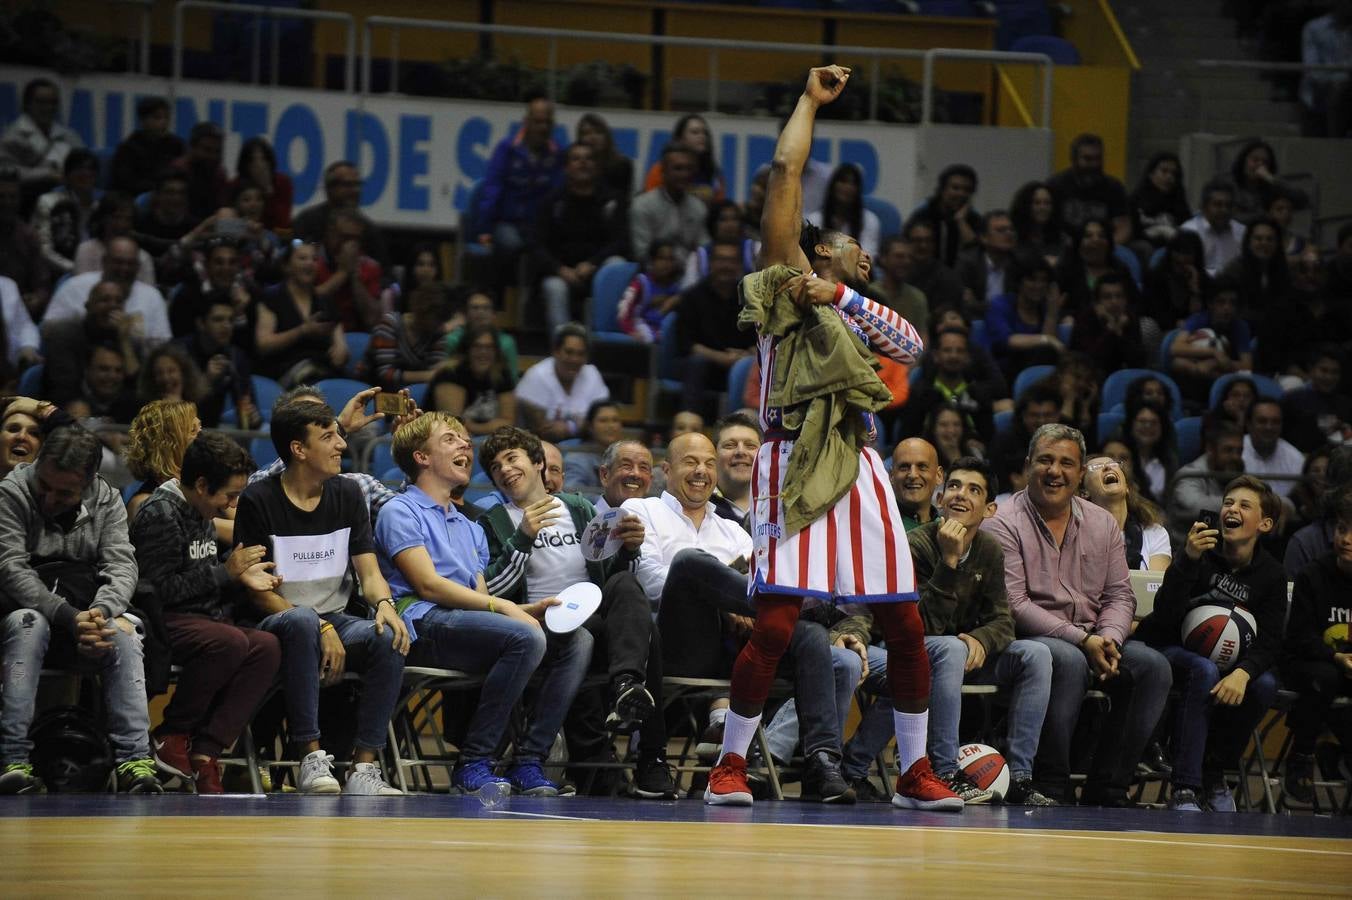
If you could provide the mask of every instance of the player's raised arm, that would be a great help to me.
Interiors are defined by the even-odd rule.
[[[761,225],[763,244],[761,252],[761,265],[788,264],[805,270],[810,268],[810,263],[798,246],[802,219],[802,199],[801,176],[810,154],[815,116],[819,107],[833,101],[842,92],[849,77],[850,69],[839,66],[828,66],[810,69],[805,89],[778,140],[769,178]]]

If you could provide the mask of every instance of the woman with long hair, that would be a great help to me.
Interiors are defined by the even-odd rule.
[[[207,384],[202,372],[188,353],[180,344],[170,342],[156,347],[148,356],[140,371],[137,387],[138,400],[143,404],[158,400],[198,404],[207,393]]]
[[[1029,248],[1054,263],[1066,249],[1068,237],[1051,189],[1045,182],[1033,181],[1025,184],[1016,191],[1010,205],[1010,215],[1017,237],[1017,247]]]
[[[1245,377],[1237,377],[1228,382],[1215,405],[1205,414],[1209,420],[1224,419],[1231,421],[1242,429],[1246,428],[1249,410],[1258,395],[1256,384],[1252,379]]]
[[[130,520],[159,485],[178,476],[183,455],[187,447],[202,429],[195,405],[191,402],[170,400],[153,400],[145,405],[131,422],[124,450],[124,458],[133,476],[141,480],[140,486],[127,503]]]
[[[824,229],[841,232],[856,239],[861,247],[873,258],[877,259],[881,237],[881,224],[876,214],[865,207],[863,200],[863,174],[858,165],[851,163],[842,163],[832,172],[826,192],[825,204],[822,210],[810,212],[806,217],[812,224]]]
[[[1132,457],[1132,468],[1141,492],[1145,497],[1159,503],[1163,502],[1165,488],[1179,466],[1172,420],[1164,408],[1148,401],[1135,401],[1127,406],[1125,419],[1122,427],[1121,440],[1130,450]]]
[[[284,280],[265,291],[258,306],[255,334],[257,352],[258,372],[289,386],[336,375],[347,360],[349,353],[343,330],[331,302],[315,294],[317,258],[315,245],[294,240],[285,250],[282,260]]]
[[[1164,382],[1159,378],[1147,375],[1137,378],[1127,386],[1123,404],[1124,408],[1138,406],[1142,403],[1150,403],[1159,407],[1169,419],[1173,419],[1182,414],[1180,410],[1174,408],[1174,397]]]
[[[1267,215],[1259,215],[1250,222],[1243,236],[1240,256],[1223,268],[1221,276],[1234,279],[1239,286],[1239,315],[1253,326],[1261,326],[1280,303],[1287,298],[1291,288],[1290,271],[1286,255],[1283,251],[1284,240],[1280,226]]]
[[[1111,273],[1121,276],[1126,289],[1129,306],[1134,309],[1139,306],[1139,292],[1131,272],[1115,255],[1115,243],[1111,224],[1104,219],[1089,218],[1076,230],[1070,251],[1062,255],[1057,265],[1055,275],[1065,299],[1061,315],[1077,316],[1090,310],[1095,296],[1095,286],[1099,278]]]
[[[1113,515],[1123,533],[1127,564],[1131,570],[1163,572],[1171,565],[1172,553],[1168,532],[1164,526],[1164,516],[1158,506],[1136,492],[1120,463],[1109,455],[1090,456],[1081,492],[1085,498]]]
[[[1202,311],[1210,280],[1205,268],[1204,246],[1199,235],[1195,231],[1179,230],[1166,244],[1165,251],[1157,263],[1151,266],[1144,278],[1144,297],[1142,303],[1142,314],[1156,323],[1162,331],[1181,327],[1187,318]]]
[[[294,190],[291,178],[278,170],[276,155],[271,143],[264,137],[256,136],[243,141],[237,158],[235,178],[227,185],[228,196],[234,196],[241,185],[251,184],[261,190],[265,199],[262,221],[264,228],[274,232],[280,229],[290,231]]]
[[[936,449],[940,466],[947,471],[954,461],[964,456],[973,456],[984,458],[985,447],[961,410],[954,403],[942,403],[933,408],[925,419],[922,435]]]
[[[986,319],[990,348],[1006,376],[1011,378],[1028,365],[1055,364],[1066,349],[1058,336],[1062,305],[1061,291],[1053,280],[1051,267],[1043,256],[1027,248],[1016,251],[1007,271],[1005,281],[1006,292],[990,300]]]
[[[1242,147],[1232,163],[1230,177],[1234,187],[1232,216],[1237,220],[1247,225],[1259,216],[1265,215],[1270,200],[1276,195],[1283,195],[1289,198],[1296,209],[1305,209],[1309,203],[1308,194],[1278,180],[1278,165],[1272,145],[1261,139],[1252,139]]]
[[[713,138],[706,120],[698,114],[686,114],[678,120],[673,131],[672,142],[690,148],[696,156],[697,165],[689,190],[707,205],[725,197],[726,191],[723,175],[716,161],[713,146]],[[662,171],[660,161],[653,164],[645,178],[644,191],[653,190],[662,184]]]
[[[633,161],[618,151],[609,125],[603,117],[593,112],[586,112],[579,119],[576,131],[576,141],[592,148],[593,158],[600,181],[611,195],[621,201],[627,202],[634,190]]]
[[[461,346],[466,350],[464,358],[454,365],[441,367],[429,384],[430,408],[459,417],[471,435],[487,435],[498,429],[515,423],[516,409],[514,390],[515,382],[507,368],[498,339],[497,328],[488,325],[472,324],[466,327]]]
[[[402,278],[385,289],[381,295],[381,305],[384,312],[406,312],[409,299],[418,287],[429,284],[436,285],[445,284],[438,246],[434,242],[426,241],[415,244],[409,256],[409,263],[404,269]]]
[[[1164,246],[1192,215],[1184,187],[1182,164],[1177,154],[1164,150],[1153,155],[1147,163],[1141,178],[1128,200],[1128,208],[1131,219],[1133,248],[1139,245],[1148,251]]]

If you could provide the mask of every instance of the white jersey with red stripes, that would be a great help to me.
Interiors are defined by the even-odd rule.
[[[768,438],[759,449],[752,484],[753,501],[752,524],[755,560],[749,584],[749,592],[777,593],[844,602],[886,602],[918,600],[914,572],[904,528],[889,478],[880,456],[870,445],[861,450],[857,481],[833,509],[792,536],[785,533],[783,507],[779,500],[794,440],[773,435],[783,428],[782,409],[768,405],[769,386],[772,382],[778,338],[763,335],[757,340],[761,375],[759,411]],[[902,363],[913,364],[924,347],[914,327],[893,310],[840,285],[834,307],[848,326],[874,349]],[[870,437],[873,433],[873,414],[860,412],[869,417]]]

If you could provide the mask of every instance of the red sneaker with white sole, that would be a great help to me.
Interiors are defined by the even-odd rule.
[[[899,808],[938,811],[962,811],[965,802],[934,774],[929,759],[921,756],[898,780],[892,804]]]
[[[218,760],[214,758],[205,759],[194,757],[191,761],[194,775],[195,791],[199,795],[224,793]]]
[[[742,756],[729,753],[709,772],[709,780],[704,797],[706,804],[718,805],[752,806],[753,799],[747,778],[747,762]]]
[[[191,781],[194,776],[189,756],[190,738],[189,734],[151,734],[151,743],[155,764],[160,771]]]

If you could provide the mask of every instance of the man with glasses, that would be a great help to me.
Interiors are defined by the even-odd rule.
[[[363,182],[356,165],[349,160],[340,160],[327,165],[324,174],[325,200],[309,207],[297,214],[293,220],[293,235],[307,243],[318,244],[324,240],[331,214],[337,211],[350,211],[358,217],[363,226],[362,249],[365,254],[375,260],[383,269],[388,267],[390,258],[384,236],[373,221],[359,211]]]
[[[1076,496],[1085,472],[1086,451],[1083,435],[1073,427],[1049,423],[1034,432],[1024,466],[1028,484],[981,526],[999,540],[1003,550],[1006,591],[1017,634],[1047,646],[1052,658],[1051,691],[1033,772],[1035,788],[1056,801],[1075,802],[1069,776],[1072,741],[1087,690],[1092,686],[1110,695],[1112,708],[1100,730],[1081,800],[1085,805],[1125,806],[1136,764],[1161,715],[1172,681],[1169,663],[1160,653],[1129,637],[1135,609],[1121,530],[1110,513]]]

